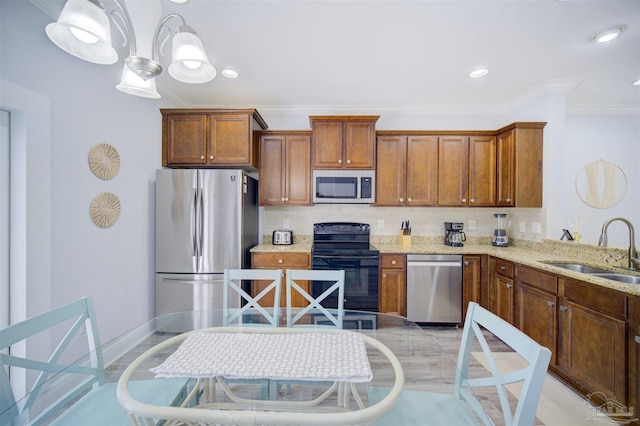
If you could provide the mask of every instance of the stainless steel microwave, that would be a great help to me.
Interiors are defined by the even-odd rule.
[[[375,202],[375,170],[313,170],[313,203],[354,203],[371,204]]]

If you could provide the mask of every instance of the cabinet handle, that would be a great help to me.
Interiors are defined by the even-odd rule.
[[[205,158],[205,156],[203,155],[199,158],[202,160],[206,159]]]
[[[511,201],[511,198],[507,198],[506,201],[506,202],[511,203],[512,199]]]
[[[391,264],[394,265],[396,265],[397,261],[396,263],[396,260],[392,260]]]
[[[215,159],[214,158],[214,155],[210,155],[209,158],[211,160]]]
[[[463,262],[465,266],[468,266],[469,265],[469,261],[465,261]]]
[[[461,201],[464,203],[466,203],[466,198],[463,198]]]
[[[563,311],[567,311],[568,308],[565,306],[561,305],[559,309],[561,310],[559,311],[565,312]]]
[[[338,162],[340,164],[342,164],[342,159],[339,159]]]
[[[508,283],[507,282],[506,287],[507,289],[511,289],[512,287],[512,285]]]
[[[347,161],[347,164],[351,164],[351,160],[349,158]]]
[[[476,200],[472,198],[471,200],[470,198],[470,203],[474,203],[475,201]]]
[[[284,201],[285,199],[285,202],[288,202],[288,197],[285,197]]]
[[[387,276],[387,275],[385,272],[382,276],[384,277],[382,278],[386,278]]]
[[[500,268],[500,270],[504,271],[505,269],[506,271],[506,267],[501,265]]]
[[[281,264],[283,263],[283,259],[278,259],[278,263]]]
[[[407,200],[408,202],[412,202],[412,198],[408,198]]]
[[[547,301],[547,305],[550,307],[552,307],[556,304],[552,301]]]
[[[402,202],[405,200],[402,198],[400,198],[399,201]]]

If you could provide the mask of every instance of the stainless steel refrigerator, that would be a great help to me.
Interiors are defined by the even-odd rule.
[[[250,268],[250,249],[259,243],[258,226],[258,204],[257,181],[242,170],[212,169],[159,169],[156,174],[156,279],[155,302],[156,315],[187,311],[203,311],[222,308],[223,280],[224,269]],[[232,305],[239,306],[239,298],[232,301]]]

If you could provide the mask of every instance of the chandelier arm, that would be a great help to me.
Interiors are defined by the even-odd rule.
[[[125,22],[122,14],[115,10],[111,12],[111,17],[114,24],[119,31],[123,38],[122,47],[126,47],[128,42],[128,38],[126,29],[124,22]],[[134,46],[131,43],[130,46]]]
[[[129,56],[136,56],[137,52],[137,47],[134,29],[130,16],[124,4],[121,3],[120,0],[113,0],[117,5],[120,9],[121,13],[115,10],[111,12],[112,18],[114,23],[119,30],[122,34],[125,41],[123,44],[123,48],[126,44],[128,38],[129,42]],[[124,29],[119,25],[114,16],[117,16],[120,20]]]
[[[158,25],[155,32],[152,45],[153,45],[153,55],[152,57],[153,61],[159,62],[159,52],[158,39],[160,34],[164,28],[170,29],[165,25],[171,18],[177,18],[182,21],[182,25],[186,25],[186,21],[181,15],[177,14],[170,14],[165,17],[162,20]]]

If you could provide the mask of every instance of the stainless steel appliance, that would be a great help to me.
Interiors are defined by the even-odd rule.
[[[345,309],[373,311],[378,311],[379,285],[379,251],[374,247],[370,245],[370,229],[369,224],[340,222],[314,224],[314,230],[312,250],[312,268],[322,270],[345,270]],[[312,282],[311,287],[312,297],[318,297],[328,288],[328,284],[321,282]],[[325,299],[324,307],[337,307],[337,296]]]
[[[445,232],[444,241],[445,245],[457,247],[461,247],[464,245],[463,242],[466,241],[466,235],[463,231],[463,223],[457,222],[445,222],[444,226],[445,228]]]
[[[258,229],[257,181],[241,170],[229,170],[161,169],[156,172],[156,288],[155,312],[156,316],[174,312],[222,308],[223,274],[225,268],[250,268],[250,249],[259,242]]]
[[[407,259],[407,317],[410,321],[425,323],[461,323],[462,319],[462,255],[434,255],[408,254]]]
[[[375,202],[375,170],[313,170],[313,203],[360,203],[371,204]]]
[[[272,236],[272,245],[289,245],[293,244],[293,235],[291,230],[274,230]]]
[[[496,228],[493,235],[492,242],[492,246],[503,247],[507,247],[509,242],[508,237],[506,231],[506,226],[505,219],[507,215],[506,213],[497,213],[493,215],[496,219]]]

